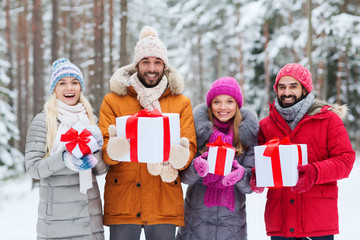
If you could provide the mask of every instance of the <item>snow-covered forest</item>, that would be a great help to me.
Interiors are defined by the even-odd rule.
[[[311,70],[317,97],[332,103],[348,104],[349,110],[345,123],[355,149],[360,143],[360,81],[360,2],[356,0],[175,0],[79,0],[42,0],[0,0],[0,178],[4,179],[23,174],[24,170],[22,162],[27,128],[35,114],[42,110],[49,84],[50,72],[52,61],[60,57],[66,57],[79,66],[84,73],[87,86],[86,94],[92,103],[96,114],[99,110],[102,98],[108,91],[108,81],[111,75],[118,67],[132,62],[134,47],[139,37],[142,26],[149,25],[157,29],[159,36],[168,48],[169,62],[184,75],[187,87],[185,94],[191,99],[193,107],[202,102],[210,84],[219,77],[229,75],[235,77],[242,87],[245,97],[246,105],[254,109],[261,119],[267,114],[267,103],[274,99],[272,88],[276,72],[288,62],[299,62]]]

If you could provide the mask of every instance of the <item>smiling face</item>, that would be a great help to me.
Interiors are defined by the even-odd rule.
[[[301,100],[306,96],[307,92],[305,88],[303,88],[303,87],[299,81],[294,78],[290,76],[283,76],[279,81],[277,87],[277,94],[280,106],[284,107],[288,107],[292,106]]]
[[[138,77],[144,86],[149,88],[157,86],[161,79],[162,79],[164,71],[164,65],[163,61],[159,58],[153,57],[147,57],[143,59],[138,63],[137,67],[138,73]]]
[[[212,100],[211,105],[211,109],[213,114],[219,121],[224,123],[228,121],[233,118],[236,112],[237,108],[237,104],[236,100],[232,97],[228,95],[218,95]]]
[[[58,99],[64,103],[73,106],[71,105],[76,105],[80,97],[81,89],[80,83],[79,82],[76,78],[68,76],[61,79],[59,81],[56,86],[54,91],[55,91],[57,98]]]

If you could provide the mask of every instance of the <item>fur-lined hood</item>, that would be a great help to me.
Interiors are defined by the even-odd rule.
[[[138,71],[133,64],[129,64],[129,65],[122,67],[115,71],[115,72],[110,79],[110,91],[122,96],[127,95],[128,93],[128,88],[130,85],[129,80],[131,75],[132,75]],[[181,94],[184,90],[184,81],[183,76],[174,68],[168,65],[168,68],[164,71],[164,75],[168,78],[168,87],[173,95],[177,95]]]
[[[239,110],[242,116],[242,120],[239,126],[239,131],[240,139],[243,145],[248,146],[246,147],[257,145],[257,140],[259,128],[259,122],[257,117],[255,113],[246,107],[243,107]],[[196,132],[198,149],[203,149],[209,138],[213,130],[213,124],[209,119],[207,113],[208,106],[204,103],[194,108],[194,119]]]
[[[348,108],[346,105],[330,104],[320,100],[316,100],[314,104],[312,105],[308,111],[308,115],[312,116],[317,114],[324,110],[324,107],[327,106],[325,109],[326,110],[331,111],[338,115],[341,119],[344,119],[346,116],[348,112]]]

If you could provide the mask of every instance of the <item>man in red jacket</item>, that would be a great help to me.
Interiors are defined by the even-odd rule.
[[[269,140],[275,137],[280,139],[289,136],[293,144],[307,144],[309,164],[298,167],[299,173],[299,179],[295,187],[290,187],[268,189],[265,213],[265,220],[267,235],[271,236],[271,240],[296,239],[303,240],[307,239],[326,240],[334,240],[334,235],[339,233],[337,200],[338,196],[337,180],[348,177],[353,166],[355,158],[355,153],[352,148],[347,132],[341,119],[346,113],[346,106],[331,105],[322,101],[316,100],[312,92],[313,86],[310,72],[301,65],[291,63],[282,68],[277,75],[274,87],[277,97],[269,109],[269,116],[260,121],[259,144],[264,144]],[[262,192],[263,188],[256,187],[254,175],[250,184],[255,192]]]

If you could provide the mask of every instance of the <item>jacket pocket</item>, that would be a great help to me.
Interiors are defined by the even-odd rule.
[[[163,216],[170,216],[172,217],[177,216],[184,215],[183,200],[183,193],[180,181],[180,180],[179,176],[175,181],[171,182],[172,183],[161,182],[161,201],[162,203],[160,207],[161,207],[161,213],[159,213]]]
[[[338,206],[337,202],[338,194],[338,190],[337,185],[333,184],[325,184],[321,185],[316,185],[308,192],[303,194],[302,209],[302,223],[304,232],[309,232],[329,231],[338,229]]]
[[[134,207],[135,202],[134,181],[135,183],[136,172],[130,171],[125,172],[108,172],[106,179],[104,195],[104,213],[111,215],[131,215],[135,214],[135,205]]]

